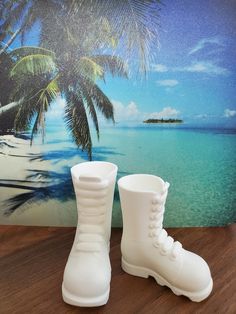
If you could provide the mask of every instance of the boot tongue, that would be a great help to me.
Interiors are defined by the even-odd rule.
[[[160,190],[156,192],[152,202],[154,205],[157,204],[165,203],[167,195],[168,189],[170,185],[168,182],[163,182],[163,183]]]
[[[161,201],[164,202],[165,202],[167,196],[168,190],[168,189],[170,185],[168,182],[164,182],[164,184],[162,186],[162,190],[160,194]]]

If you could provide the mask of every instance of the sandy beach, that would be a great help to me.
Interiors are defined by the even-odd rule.
[[[50,198],[48,200],[43,198],[43,194],[41,200],[36,197],[29,198],[26,194],[37,192],[41,188],[46,188],[51,184],[50,180],[42,175],[52,168],[50,160],[43,160],[41,152],[42,148],[40,144],[35,144],[30,147],[30,141],[27,139],[14,137],[13,135],[4,135],[0,137],[0,202],[1,206],[0,219],[1,224],[45,225],[71,225],[75,224],[76,218],[74,207],[74,200],[67,201],[67,211],[59,200]],[[12,208],[17,204],[21,204],[16,209]]]

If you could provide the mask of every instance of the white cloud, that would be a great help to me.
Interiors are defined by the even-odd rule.
[[[159,119],[164,118],[168,118],[175,117],[179,115],[180,111],[177,110],[177,109],[170,107],[165,107],[159,112],[154,112],[150,114],[149,115],[150,118]]]
[[[152,71],[157,72],[185,72],[198,73],[202,73],[218,75],[229,75],[230,71],[227,69],[218,65],[211,61],[195,61],[190,64],[190,65],[178,67],[168,67],[162,64],[157,64],[152,66]]]
[[[58,96],[52,104],[51,108],[50,109],[47,114],[47,118],[54,118],[61,117],[63,113],[66,104],[66,100],[60,96]]]
[[[224,46],[218,37],[215,37],[211,38],[206,38],[201,40],[190,50],[189,55],[193,54],[201,50],[206,47],[206,46],[210,44],[214,44],[220,46]]]
[[[139,111],[136,104],[134,103],[136,102],[131,101],[126,108],[126,113],[128,117],[133,116],[131,117],[136,116],[139,114]]]
[[[203,61],[199,62],[193,62],[191,65],[183,67],[179,67],[173,68],[173,71],[178,72],[183,72],[202,73],[219,75],[227,75],[231,72],[225,68],[218,66],[215,64],[209,61]]]
[[[173,79],[167,79],[165,80],[160,80],[156,81],[157,84],[161,86],[169,87],[173,87],[179,84],[179,82],[177,80]]]
[[[123,120],[136,120],[139,118],[140,114],[138,107],[135,102],[132,101],[126,106],[121,102],[120,101],[112,100],[112,102],[114,109],[114,116],[116,121]]]
[[[138,106],[134,101],[130,101],[127,106],[120,101],[114,100],[112,100],[112,102],[114,109],[114,117],[116,122],[140,122],[146,119],[152,118],[156,119],[167,118],[173,118],[177,117],[180,113],[181,112],[172,107],[168,106],[169,107],[164,107],[161,111],[157,112],[147,113],[149,112],[143,112],[139,110]]]
[[[224,112],[224,117],[229,118],[235,117],[236,115],[236,110],[225,109]]]
[[[167,66],[166,66],[162,64],[153,64],[152,67],[152,71],[162,73],[167,72],[168,70]]]
[[[62,98],[61,96],[58,96],[55,100],[57,107],[61,109],[65,109],[64,108],[66,104],[66,102],[65,98]]]

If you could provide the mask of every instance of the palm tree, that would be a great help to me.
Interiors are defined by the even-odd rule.
[[[91,116],[96,129],[97,135],[99,138],[99,128],[96,109],[98,110],[108,119],[114,120],[112,104],[96,83],[97,78],[104,78],[106,73],[127,77],[127,72],[124,64],[122,60],[115,56],[107,55],[82,56],[75,60],[75,64],[71,65],[70,61],[67,63],[51,51],[42,48],[32,47],[22,47],[12,51],[11,56],[18,59],[11,71],[11,77],[16,81],[16,87],[13,95],[14,99],[18,99],[19,108],[15,120],[15,127],[16,131],[21,131],[26,129],[33,123],[31,138],[31,143],[34,135],[41,129],[44,135],[45,118],[45,114],[53,101],[59,94],[66,98],[65,115],[65,120],[75,142],[78,146],[87,151],[90,160],[92,156],[92,143],[87,114]]]
[[[145,73],[147,68],[151,42],[156,35],[157,23],[157,1],[125,0],[121,1],[87,0],[58,1],[52,0],[47,1],[47,6],[43,0],[31,1],[21,0],[16,2],[12,0],[4,0],[5,5],[0,10],[0,18],[5,16],[4,22],[1,26],[0,39],[5,39],[7,29],[14,29],[17,24],[23,43],[25,35],[37,21],[40,21],[40,47],[24,47],[16,49],[10,53],[12,59],[16,62],[11,71],[11,77],[14,81],[16,86],[11,94],[19,109],[15,120],[15,127],[17,131],[26,129],[33,122],[31,141],[32,142],[34,134],[41,130],[44,135],[45,114],[53,100],[60,94],[66,99],[65,120],[77,145],[87,151],[91,160],[92,154],[92,143],[87,115],[90,115],[94,123],[99,138],[99,129],[96,109],[100,111],[105,117],[114,121],[113,108],[112,104],[97,84],[98,79],[104,79],[107,73],[127,78],[127,70],[125,63],[134,60],[138,60],[138,69]],[[126,62],[116,55],[115,52],[120,53]]]

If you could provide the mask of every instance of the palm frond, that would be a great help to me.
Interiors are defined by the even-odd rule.
[[[36,116],[31,132],[31,136],[30,140],[31,146],[33,142],[33,138],[35,134],[37,134],[41,126],[42,132],[42,138],[44,138],[45,119],[45,115],[42,107],[39,107],[39,109],[36,115]]]
[[[9,100],[13,102],[23,98],[28,99],[30,99],[34,97],[37,93],[40,90],[47,85],[49,80],[51,76],[49,75],[39,75],[35,76],[29,75],[25,75],[21,76],[14,76],[12,77],[12,81],[14,84],[11,89],[9,95]]]
[[[9,30],[12,30],[17,23],[22,19],[25,13],[25,10],[28,4],[28,0],[20,0],[16,2],[16,1],[13,0],[9,2],[7,7],[6,7],[2,10],[1,15],[5,17],[3,19],[4,21],[2,25],[1,24],[0,41],[1,41],[5,38],[6,38],[9,32]]]
[[[114,113],[113,106],[110,100],[109,99],[95,83],[88,79],[82,77],[79,79],[79,83],[87,93],[91,99],[92,99],[93,103],[97,108],[103,115],[107,120],[112,120],[114,123]]]
[[[95,127],[98,140],[99,140],[100,134],[98,120],[96,111],[92,101],[91,98],[86,98],[87,105],[89,112],[89,113],[91,117]]]
[[[9,104],[11,101],[9,96],[12,89],[15,85],[13,81],[9,76],[9,72],[12,67],[13,67],[14,63],[12,59],[10,57],[6,52],[3,52],[0,56],[0,77],[1,75],[0,84],[0,102],[2,107],[0,107],[0,114],[2,109],[2,108]]]
[[[93,15],[93,19],[90,23],[94,24],[93,25],[88,31],[93,35],[91,37],[87,36],[89,38],[85,38],[85,42],[86,44],[85,46],[87,51],[89,51],[89,47],[91,47],[93,52],[99,50],[104,52],[108,47],[113,50],[118,47],[118,42],[119,42],[117,34],[112,28],[109,21],[105,15],[103,14],[98,15],[98,12],[94,13],[94,9],[90,10],[91,14]]]
[[[16,63],[12,69],[10,74],[12,78],[14,76],[18,76],[28,75],[30,74],[36,76],[41,74],[54,73],[57,71],[57,67],[52,57],[48,55],[42,54],[32,54],[34,55],[29,55],[22,58],[18,61]]]
[[[89,57],[81,57],[78,62],[77,65],[77,70],[79,74],[88,78],[93,81],[94,81],[98,78],[103,78],[104,72],[102,66],[97,63],[96,62],[95,60]]]
[[[105,16],[113,30],[117,35],[120,40],[120,47],[123,52],[122,56],[131,64],[135,62],[134,60],[138,60],[138,68],[141,73],[146,73],[150,63],[155,57],[158,45],[160,0],[134,0],[112,1],[103,1],[95,0],[92,5],[96,6],[98,11],[101,16]]]
[[[47,112],[50,105],[53,100],[58,96],[59,90],[57,82],[57,78],[55,78],[44,88],[40,91],[39,92],[39,96],[36,104],[37,112],[36,118],[33,127],[31,131],[31,146],[32,144],[35,133],[36,135],[40,129],[42,133],[42,139],[44,142],[45,132],[45,112]]]
[[[16,131],[16,132],[20,131],[24,131],[30,128],[31,122],[33,118],[37,112],[36,107],[34,102],[31,102],[24,99],[22,99],[18,101],[19,107],[14,122],[14,128]]]
[[[3,20],[3,18],[6,14],[6,12],[10,11],[12,8],[14,4],[13,0],[2,0],[0,3],[0,19]]]
[[[49,84],[44,88],[39,91],[39,98],[38,102],[42,104],[44,111],[47,111],[51,102],[58,96],[59,90],[58,84],[57,82],[58,76],[57,76],[49,82]]]
[[[21,100],[21,105],[17,113],[15,120],[15,127],[16,131],[21,131],[29,128],[31,124],[34,117],[36,116],[33,127],[31,133],[31,145],[33,140],[34,135],[40,130],[42,131],[42,139],[44,139],[45,121],[45,112],[47,112],[49,107],[51,103],[58,95],[59,89],[57,81],[58,77],[57,77],[48,82],[46,86],[39,90],[34,96],[30,98],[26,98],[26,97]]]
[[[73,20],[73,23],[67,26],[70,28],[70,33],[73,35],[77,42],[77,47],[88,55],[94,52],[108,47],[112,49],[116,48],[118,42],[118,38],[109,23],[109,22],[104,13],[104,11],[101,15],[98,9],[100,4],[96,0],[90,1],[86,0],[74,1],[68,1],[65,5],[67,7],[67,14],[68,18]],[[99,2],[102,4],[102,1]]]
[[[53,51],[40,47],[28,46],[24,46],[15,49],[10,52],[9,51],[9,56],[13,58],[19,59],[30,55],[40,54],[51,56],[53,59],[55,56],[55,55]]]
[[[128,78],[128,69],[127,65],[121,58],[117,56],[107,55],[97,55],[90,57],[90,59],[103,68],[104,72],[108,72],[109,73],[113,76],[118,76],[126,78]]]
[[[72,135],[73,140],[74,140],[78,147],[80,147],[88,152],[89,159],[92,160],[92,143],[89,126],[83,100],[80,94],[75,94],[74,92],[67,90],[66,93],[66,98],[67,104],[65,110],[65,121],[67,125],[68,129]]]
[[[84,86],[83,80],[81,80],[80,85],[80,90],[87,105],[88,110],[94,124],[96,131],[98,140],[100,136],[100,134],[98,120],[96,110],[94,106],[94,105],[93,101],[86,88],[86,86]]]

